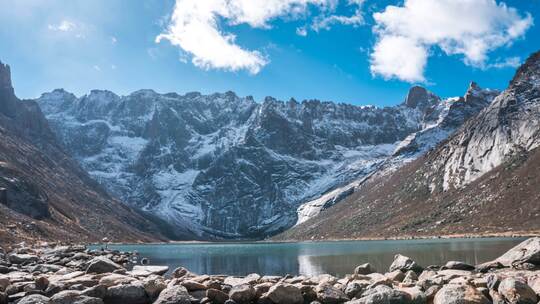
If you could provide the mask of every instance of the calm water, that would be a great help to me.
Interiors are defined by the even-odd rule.
[[[271,275],[300,274],[310,275],[324,273],[342,275],[353,272],[354,267],[362,263],[369,262],[380,272],[385,271],[392,262],[394,254],[399,253],[409,256],[424,266],[441,264],[449,260],[458,260],[468,262],[472,265],[494,259],[524,239],[488,238],[486,239],[449,239],[382,241],[359,241],[280,243],[233,243],[189,244],[131,245],[116,245],[108,247],[124,251],[137,250],[142,257],[148,257],[152,265],[169,265],[171,270],[181,265],[198,274],[213,274],[244,275],[255,273]]]

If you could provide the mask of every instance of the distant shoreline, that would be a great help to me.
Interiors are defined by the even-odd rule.
[[[310,243],[333,242],[362,241],[396,241],[419,240],[471,239],[479,239],[483,238],[487,239],[494,238],[527,238],[540,236],[540,231],[532,232],[524,232],[521,231],[517,232],[500,233],[478,234],[459,234],[435,236],[409,236],[381,238],[356,238],[324,239],[302,240],[230,240],[208,241],[180,241],[158,242],[125,243],[121,242],[108,242],[107,245],[150,245],[191,244],[244,244],[248,243],[255,244],[268,244],[291,243]],[[106,243],[88,243],[89,246],[96,246],[103,245]]]

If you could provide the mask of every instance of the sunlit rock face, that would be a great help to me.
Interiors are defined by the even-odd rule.
[[[443,100],[423,88],[414,87],[403,104],[394,107],[380,108],[369,106],[364,107],[313,100],[300,102],[293,100],[283,102],[269,97],[259,103],[249,97],[241,98],[232,93],[205,95],[199,93],[177,94],[159,94],[150,90],[141,90],[126,96],[118,96],[112,92],[96,90],[79,98],[63,89],[44,94],[37,100],[54,130],[67,149],[93,177],[128,204],[150,212],[176,226],[179,231],[191,233],[194,238],[262,238],[279,232],[295,224],[298,219],[297,208],[324,194],[367,176],[396,153],[396,148],[402,148],[401,154],[414,157],[444,138],[470,114],[452,117],[453,107],[471,109],[471,113],[488,104],[493,93],[479,93],[474,97]],[[421,141],[419,133],[436,126],[444,130],[428,143]],[[449,127],[441,127],[446,118]],[[475,106],[463,105],[469,101]]]

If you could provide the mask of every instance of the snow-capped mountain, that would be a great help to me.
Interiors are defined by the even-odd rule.
[[[499,90],[482,89],[473,81],[463,97],[450,98],[442,100],[422,87],[412,87],[404,103],[410,107],[415,107],[419,105],[426,109],[421,129],[408,135],[405,139],[395,145],[394,151],[383,160],[379,160],[373,167],[364,169],[364,174],[357,179],[336,188],[312,200],[303,203],[298,209],[298,219],[296,224],[300,224],[317,215],[322,211],[334,205],[354,193],[358,187],[375,174],[379,176],[390,174],[405,164],[414,160],[436,146],[459,128],[467,120],[478,113],[492,102],[494,98],[500,94]]]
[[[299,207],[329,192],[358,181],[374,172],[392,158],[396,163],[414,158],[445,138],[468,117],[489,103],[495,93],[472,86],[466,98],[442,100],[421,87],[412,88],[404,104],[393,107],[354,106],[314,100],[299,102],[293,100],[282,102],[269,97],[259,104],[250,97],[241,98],[232,93],[205,95],[199,93],[177,94],[159,94],[150,90],[141,90],[126,96],[118,96],[112,92],[95,90],[79,98],[63,90],[44,94],[37,100],[55,132],[67,149],[93,177],[128,204],[150,212],[198,238],[258,238],[277,233],[295,224],[304,215],[296,213]],[[339,191],[333,200],[345,194]]]
[[[384,166],[358,187],[355,192],[338,204],[275,237],[276,240],[295,240],[382,237],[405,237],[418,236],[484,234],[500,235],[504,233],[518,234],[540,229],[540,177],[538,173],[540,169],[540,51],[531,56],[517,71],[508,88],[496,97],[486,106],[483,100],[492,94],[472,86],[461,103],[450,107],[440,129],[449,124],[462,121],[462,112],[471,114],[482,108],[478,113],[467,120],[446,139],[435,147],[408,164],[387,172]],[[426,131],[422,130],[414,138],[422,138]],[[409,151],[409,147],[402,147],[397,151]],[[418,143],[411,147],[420,147]]]

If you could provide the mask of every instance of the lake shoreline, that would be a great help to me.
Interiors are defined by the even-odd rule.
[[[525,238],[540,237],[540,231],[529,232],[523,231],[519,231],[517,232],[479,234],[460,234],[431,236],[414,236],[367,238],[338,238],[324,239],[302,240],[274,240],[270,239],[260,240],[248,240],[250,239],[237,240],[198,241],[196,240],[190,241],[178,241],[156,242],[141,242],[137,243],[129,242],[108,242],[105,244],[114,245],[142,245],[146,244],[151,245],[182,244],[225,244],[248,243],[258,244],[301,243],[339,242],[348,241],[402,241],[411,240],[464,239],[477,239],[484,238],[488,239],[493,238]],[[93,246],[106,245],[102,242],[95,243],[87,243],[88,246]]]
[[[531,238],[522,242],[494,260],[477,265],[472,265],[459,261],[448,261],[442,265],[421,265],[412,259],[397,252],[388,270],[375,269],[368,263],[359,265],[352,269],[350,274],[337,277],[328,274],[271,276],[263,274],[253,274],[242,276],[196,274],[181,266],[168,274],[169,266],[147,265],[149,261],[135,252],[124,252],[108,249],[89,249],[81,245],[50,247],[20,247],[8,252],[0,251],[0,304],[56,304],[67,303],[90,304],[177,304],[300,304],[309,303],[332,304],[348,303],[352,304],[413,303],[439,304],[448,303],[515,303],[516,298],[522,303],[537,303],[540,295],[540,238]]]

